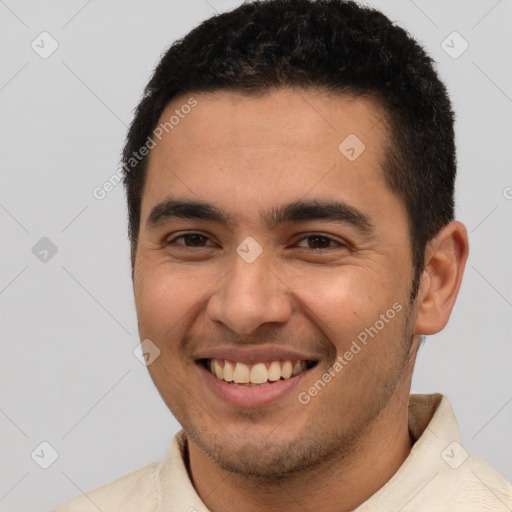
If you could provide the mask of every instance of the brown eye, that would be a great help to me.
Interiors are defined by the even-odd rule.
[[[319,234],[313,234],[303,237],[299,242],[307,241],[307,248],[315,250],[316,249],[327,249],[337,247],[344,247],[345,245],[327,236]]]
[[[177,237],[167,242],[168,245],[176,243],[177,240],[183,239],[184,244],[180,243],[176,244],[188,247],[205,247],[206,243],[209,239],[205,236],[197,233],[191,233],[189,234],[184,234]]]
[[[317,249],[324,248],[330,246],[330,244],[331,240],[326,237],[318,236],[310,236],[312,237],[308,237],[308,243],[310,247],[310,248]]]

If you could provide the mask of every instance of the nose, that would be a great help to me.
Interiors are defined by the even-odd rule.
[[[206,314],[211,321],[222,323],[235,333],[247,335],[253,333],[262,325],[268,323],[285,323],[291,316],[292,308],[289,288],[279,275],[276,269],[270,268],[267,259],[263,254],[250,264],[236,254],[234,254],[232,267],[221,281],[208,302]]]

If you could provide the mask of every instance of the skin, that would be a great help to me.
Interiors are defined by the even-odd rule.
[[[437,333],[446,325],[459,289],[468,251],[467,232],[460,222],[449,223],[427,247],[425,268],[415,304],[409,302],[413,271],[407,214],[401,199],[385,185],[381,170],[385,152],[386,130],[379,105],[369,99],[327,95],[316,90],[280,89],[257,97],[225,92],[194,95],[199,104],[151,150],[146,184],[143,192],[141,222],[133,274],[134,289],[141,339],[151,339],[162,352],[148,368],[159,393],[187,433],[190,476],[199,495],[211,511],[301,510],[350,511],[366,500],[389,480],[411,451],[407,408],[412,372],[420,335]],[[201,376],[194,356],[209,346],[264,346],[269,344],[291,348],[315,358],[317,365],[305,374],[296,390],[263,407],[235,406],[220,400]],[[369,234],[350,224],[319,220],[286,224],[271,229],[259,215],[271,208],[301,199],[341,200],[365,214],[374,226]],[[230,228],[209,220],[169,219],[149,228],[147,220],[152,208],[169,197],[208,201],[227,211],[235,220]],[[353,340],[397,302],[403,307],[306,406],[298,400],[298,393],[306,391],[349,349]],[[355,133],[367,148],[355,161],[349,161],[337,148],[350,133]],[[237,254],[236,247],[250,235],[264,250],[250,265]],[[173,99],[161,116],[164,122],[188,97]],[[312,233],[322,235],[320,249],[307,235]],[[185,233],[197,233],[207,238],[176,238]]]

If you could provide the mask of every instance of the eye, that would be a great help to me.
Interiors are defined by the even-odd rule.
[[[297,242],[297,246],[301,248],[301,244],[307,244],[306,246],[302,245],[302,248],[312,249],[314,250],[342,248],[347,247],[347,245],[332,238],[326,235],[316,233],[312,233],[303,237]],[[211,246],[213,245],[208,237],[200,233],[186,233],[165,241],[167,245],[172,245],[187,248],[201,248]],[[178,240],[181,240],[185,243],[179,243]]]
[[[307,244],[307,248],[315,250],[324,249],[331,249],[336,247],[346,247],[346,245],[342,243],[337,241],[330,237],[322,234],[308,234],[308,235],[299,240],[299,244],[298,245],[305,240]],[[330,245],[332,242],[335,246]]]
[[[174,244],[180,246],[189,247],[193,248],[194,247],[206,247],[205,243],[209,240],[209,238],[199,233],[187,233],[178,236],[173,239],[166,240],[166,245],[170,245]],[[184,244],[175,242],[183,238]]]

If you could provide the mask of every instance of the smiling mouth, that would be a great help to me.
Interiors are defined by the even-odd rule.
[[[288,380],[312,368],[316,365],[317,361],[297,360],[277,360],[250,364],[222,359],[201,359],[199,362],[211,373],[218,379],[233,385],[250,387],[271,385],[281,380]]]

